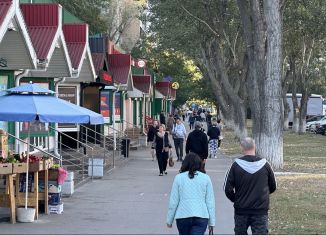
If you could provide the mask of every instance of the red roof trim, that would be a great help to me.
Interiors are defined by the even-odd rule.
[[[1,27],[3,22],[7,15],[11,6],[12,6],[12,1],[10,0],[1,0],[0,3],[0,27]]]
[[[131,69],[131,56],[128,54],[113,54],[108,56],[109,58],[109,70],[112,72],[114,81],[118,82],[122,84],[127,84],[128,82],[129,77]]]
[[[102,70],[106,62],[105,58],[105,54],[103,53],[92,53],[92,58],[96,74],[99,76],[100,70]],[[106,67],[108,67],[107,64]]]
[[[149,94],[150,92],[151,80],[151,76],[137,75],[133,75],[133,81],[134,87],[143,92]]]
[[[165,97],[169,96],[170,92],[170,82],[166,81],[159,81],[161,82],[156,82],[155,87],[161,94],[162,92],[162,95],[167,96]]]
[[[50,49],[53,44],[54,39],[58,29],[59,23],[59,4],[20,4],[21,9],[31,38],[31,40],[37,55],[37,58],[43,60],[47,59]]]
[[[64,24],[63,26],[63,30],[68,50],[70,58],[71,58],[72,66],[74,69],[78,69],[80,65],[84,50],[85,50],[87,39],[87,33],[88,25],[86,24]]]

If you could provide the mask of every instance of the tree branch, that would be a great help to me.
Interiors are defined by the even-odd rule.
[[[181,8],[190,16],[206,26],[215,36],[219,37],[220,35],[205,21],[196,16],[189,11],[181,4],[180,3]]]

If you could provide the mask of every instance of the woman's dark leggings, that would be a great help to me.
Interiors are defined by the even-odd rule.
[[[159,169],[160,173],[164,173],[162,172],[166,171],[168,158],[168,152],[159,152],[158,154],[157,152],[157,157]]]

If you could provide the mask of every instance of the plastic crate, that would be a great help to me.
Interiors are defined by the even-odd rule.
[[[61,203],[57,205],[48,205],[48,210],[50,214],[62,214],[63,212],[63,203]]]

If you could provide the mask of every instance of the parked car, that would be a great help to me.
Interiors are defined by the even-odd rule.
[[[313,131],[315,131],[315,129],[312,129],[311,126],[322,119],[323,117],[324,119],[325,115],[316,115],[314,116],[313,116],[308,119],[307,118],[306,125],[306,130]],[[316,127],[314,126],[313,126],[314,128]]]
[[[314,122],[316,123],[312,125],[316,132],[316,133],[320,133],[320,132],[323,126],[326,125],[326,117],[322,118],[321,120]]]
[[[326,124],[324,125],[323,125],[317,129],[317,133],[319,133],[323,135],[326,135]]]

